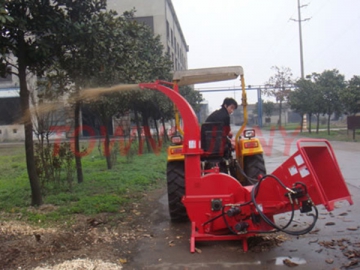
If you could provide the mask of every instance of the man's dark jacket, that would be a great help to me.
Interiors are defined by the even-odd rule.
[[[206,121],[205,121],[206,123],[211,122],[218,122],[223,123],[224,133],[227,134],[230,132],[230,116],[226,108],[224,107],[223,107],[220,109],[215,111],[207,117]]]

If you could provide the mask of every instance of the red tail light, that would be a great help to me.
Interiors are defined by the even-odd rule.
[[[256,141],[248,141],[250,142],[245,142],[244,144],[244,148],[257,148],[258,146],[258,142]]]
[[[183,150],[182,146],[181,148],[174,148],[170,150],[170,153],[173,154],[181,154]]]

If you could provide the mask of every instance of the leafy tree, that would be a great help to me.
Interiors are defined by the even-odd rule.
[[[301,128],[300,129],[301,133],[303,130],[303,126],[302,124],[304,119],[304,115],[306,112],[306,105],[304,101],[304,97],[303,94],[305,93],[299,90],[295,90],[289,94],[289,103],[290,107],[293,111],[297,113],[301,116],[300,126]]]
[[[130,83],[130,84],[168,78],[171,64],[169,60],[163,54],[163,47],[158,36],[154,37],[150,29],[146,26],[134,21],[132,12],[126,12],[120,17],[111,17],[112,14],[100,14],[99,19],[107,19],[97,25],[103,25],[104,29],[100,29],[104,34],[104,38],[98,41],[105,44],[106,50],[98,52],[99,58],[95,60],[101,63],[102,71],[97,73],[93,74],[91,80],[93,85],[106,86],[122,83]],[[105,152],[106,152],[108,168],[111,168],[109,153],[109,135],[106,129],[106,123],[109,123],[115,114],[119,114],[133,110],[138,128],[139,141],[141,145],[140,127],[143,126],[146,134],[149,152],[150,148],[151,135],[149,128],[149,120],[153,119],[156,129],[158,130],[156,120],[164,117],[164,113],[169,106],[169,102],[167,98],[158,93],[150,91],[141,91],[137,90],[124,92],[114,95],[102,97],[90,106],[97,111],[105,128]],[[112,42],[115,40],[119,40],[119,42]],[[110,33],[106,33],[109,29]]]
[[[8,23],[6,22],[10,22],[10,23],[14,21],[14,20],[8,13],[6,9],[4,4],[5,4],[3,0],[0,4],[0,27],[2,27],[2,25]]]
[[[308,93],[310,95],[306,98],[307,100],[311,99],[311,104],[313,105],[309,108],[311,108],[312,112],[316,117],[316,122],[317,120],[316,127],[316,133],[319,133],[320,119],[321,114],[325,111],[327,107],[327,103],[323,95],[323,90],[322,86],[317,83],[316,82],[317,73],[313,73],[312,75],[308,75],[306,78],[312,82],[311,87],[312,90]]]
[[[3,74],[6,67],[12,67],[6,71],[19,76],[21,106],[23,117],[25,132],[25,143],[27,170],[30,182],[32,199],[31,200],[31,205],[38,205],[42,204],[42,197],[40,189],[39,182],[35,167],[33,141],[33,127],[29,109],[30,94],[27,84],[27,72],[29,71],[40,76],[51,65],[60,52],[59,45],[56,35],[59,31],[60,22],[64,20],[65,14],[63,9],[61,9],[57,1],[43,0],[15,0],[11,1],[6,1],[4,5],[0,6],[1,10],[6,12],[4,21],[4,15],[2,15],[1,24],[0,46],[1,50],[0,65]]]
[[[202,94],[199,92],[194,90],[193,87],[189,86],[180,86],[179,88],[179,92],[188,102],[191,105],[195,112],[199,112],[201,105],[201,103],[203,100]]]
[[[101,126],[101,135],[105,136],[104,147],[104,152],[106,160],[107,165],[107,169],[112,169],[112,162],[110,152],[110,136],[108,128],[109,123],[112,123],[112,118],[118,111],[116,104],[117,95],[111,94],[99,97],[96,101],[89,104],[88,105],[92,111],[94,111],[96,115],[98,120],[100,120]]]
[[[290,68],[281,67],[281,68],[274,66],[272,68],[275,72],[275,74],[269,78],[269,80],[266,84],[268,88],[264,91],[268,94],[267,95],[275,97],[277,102],[279,103],[279,116],[278,125],[281,126],[282,124],[281,116],[283,107],[282,106],[284,101],[286,101],[289,95],[292,85],[293,87],[293,82],[291,70]]]
[[[322,113],[328,117],[327,122],[327,126],[328,134],[330,134],[330,121],[332,113],[340,113],[342,109],[340,98],[340,92],[345,89],[345,80],[344,75],[340,74],[338,70],[334,69],[332,70],[324,70],[321,74],[313,73],[313,77],[316,85],[320,88],[322,98],[324,102],[324,105]]]
[[[267,101],[263,103],[263,111],[267,117],[271,117],[271,114],[272,116],[274,109],[275,111],[275,103],[274,103],[271,101]]]
[[[352,76],[354,77],[348,82],[347,87],[340,92],[340,99],[342,103],[344,111],[347,115],[353,115],[353,116],[360,112],[360,76]],[[353,130],[353,138],[355,141],[355,134],[356,130],[354,128]]]
[[[295,83],[296,87],[295,91],[291,92],[289,96],[289,103],[292,109],[296,112],[300,114],[302,118],[300,125],[302,131],[303,115],[308,114],[309,133],[311,133],[312,122],[311,120],[313,115],[315,114],[317,118],[317,133],[319,126],[319,118],[321,111],[320,105],[322,102],[322,97],[318,87],[316,85],[311,79],[300,79]]]
[[[265,101],[267,102],[262,101],[262,109],[263,115],[264,115],[268,118],[270,118],[272,115],[275,109],[275,103],[271,101]],[[254,114],[257,114],[258,112],[258,102],[257,102],[255,107]]]
[[[66,72],[69,79],[73,84],[74,110],[74,127],[75,131],[74,135],[76,156],[75,159],[78,184],[83,182],[83,176],[80,151],[79,131],[80,129],[80,113],[82,101],[78,97],[80,90],[91,86],[94,74],[101,72],[104,67],[102,60],[98,60],[104,55],[102,53],[112,49],[105,46],[109,45],[105,42],[112,38],[106,35],[115,28],[110,25],[106,25],[111,29],[107,30],[104,22],[112,19],[113,14],[100,14],[106,7],[106,1],[100,0],[87,0],[79,1],[57,0],[63,5],[67,15],[64,22],[63,35],[65,46],[62,47],[62,55],[59,59],[59,66]],[[113,38],[111,42],[116,43]],[[116,58],[115,51],[114,58]]]
[[[360,112],[360,76],[353,76],[350,80],[347,85],[340,93],[340,99],[344,109],[345,113],[349,115],[355,115]]]
[[[132,49],[135,42],[132,37],[127,35],[125,31],[129,23],[124,17],[115,17],[117,13],[111,12],[104,12],[98,14],[92,18],[91,25],[91,30],[94,34],[93,38],[92,57],[91,66],[80,58],[78,63],[86,70],[83,74],[79,74],[79,85],[83,88],[90,86],[111,86],[115,84],[123,83],[126,79],[124,72],[131,63],[131,59],[133,56]],[[126,94],[120,93],[111,93],[103,96],[98,96],[95,101],[88,104],[89,108],[96,113],[102,125],[101,134],[105,137],[104,144],[104,150],[108,169],[112,168],[112,161],[110,153],[110,136],[108,126],[112,121],[113,115],[123,113],[129,109],[125,106],[124,101],[129,101]],[[79,44],[85,58],[89,51],[86,47],[86,44]],[[87,77],[87,81],[81,81],[82,79]]]
[[[134,38],[134,46],[132,49],[133,54],[132,57],[131,65],[124,70],[127,76],[123,80],[128,83],[132,83],[147,82],[157,80],[169,80],[170,76],[171,63],[168,57],[163,54],[164,49],[159,36],[154,37],[152,33],[148,27],[133,20],[131,20],[131,14],[127,14],[129,22],[127,26],[126,31],[130,36]],[[149,152],[150,150],[150,143],[154,149],[154,142],[151,135],[149,127],[149,120],[151,119],[155,122],[162,117],[166,117],[165,113],[169,108],[169,100],[160,93],[149,91],[137,91],[133,93],[132,92],[130,101],[133,106],[132,110],[134,111],[135,119],[137,125],[139,141],[141,140],[140,131],[140,126],[143,126]]]

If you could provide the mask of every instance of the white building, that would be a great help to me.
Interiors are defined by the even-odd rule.
[[[0,77],[0,142],[10,140],[22,140],[24,137],[24,126],[18,122],[20,114],[20,97],[19,92],[20,90],[17,77],[13,75],[9,74],[4,78]]]
[[[119,14],[134,9],[136,10],[135,15],[136,20],[144,23],[150,27],[155,35],[159,35],[165,50],[169,55],[174,65],[173,70],[185,70],[188,68],[187,57],[187,52],[189,51],[189,47],[187,44],[171,0],[107,0],[107,4],[108,10],[114,10]]]
[[[107,0],[108,10],[115,10],[118,14],[135,9],[135,18],[138,22],[142,22],[149,26],[155,35],[159,35],[164,48],[164,53],[168,53],[173,63],[173,70],[184,70],[188,68],[187,53],[189,49],[182,31],[171,0]],[[12,117],[6,116],[6,113],[2,113],[3,118],[0,117],[0,141],[24,140],[24,126]],[[20,104],[18,77],[9,75],[5,79],[0,77],[0,104]],[[8,106],[2,106],[5,112]],[[32,84],[31,79],[28,84]],[[1,115],[1,107],[0,110]]]

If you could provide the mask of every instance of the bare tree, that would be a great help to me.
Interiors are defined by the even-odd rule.
[[[59,159],[55,153],[49,137],[57,132],[55,127],[66,120],[66,110],[62,109],[56,109],[59,107],[58,102],[54,103],[50,97],[46,98],[46,94],[42,93],[41,98],[39,98],[37,94],[42,92],[41,89],[41,85],[43,81],[38,81],[37,86],[29,86],[30,93],[31,111],[33,127],[33,131],[36,136],[38,141],[35,145],[35,165],[42,189],[44,189],[47,182],[54,181],[52,182],[59,181],[60,176],[59,173],[61,169]]]
[[[278,125],[281,126],[282,124],[282,119],[281,119],[283,107],[283,102],[287,100],[294,83],[293,82],[291,69],[287,67],[282,67],[280,68],[276,66],[271,67],[275,72],[275,74],[269,78],[269,80],[266,84],[267,88],[266,86],[265,93],[269,96],[273,96],[279,104],[279,116]]]

